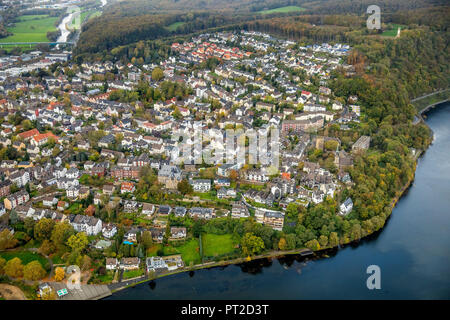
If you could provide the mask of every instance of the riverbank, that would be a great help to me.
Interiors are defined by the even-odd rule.
[[[285,257],[299,255],[301,252],[310,251],[304,248],[288,251],[273,251],[260,255],[249,258],[241,258],[224,261],[213,262],[197,265],[190,268],[186,268],[158,275],[151,279],[144,277],[132,283],[128,280],[128,285],[119,286],[119,284],[115,284],[115,288],[111,290],[114,293],[129,288],[134,287],[140,284],[167,277],[183,273],[205,269],[211,269],[215,267],[222,267],[232,265],[237,265],[244,264],[248,262],[256,262],[258,259],[262,261]],[[408,190],[414,183],[416,175],[418,160],[424,155],[426,150],[417,150],[414,156],[414,173],[397,193],[390,203],[390,211],[388,219],[390,219],[390,216],[402,197],[406,195]],[[320,260],[324,260],[329,257],[328,255],[331,250],[336,252],[349,246],[354,247],[353,245],[359,242],[357,241],[335,247],[328,247],[311,253],[308,257],[314,259],[307,259],[316,261]],[[385,225],[379,230],[360,239],[359,243],[364,242],[363,240],[369,240],[377,237],[382,234],[387,225],[387,219]]]
[[[216,267],[220,267],[239,264],[263,259],[271,259],[278,258],[289,255],[296,255],[309,256],[314,255],[314,252],[309,249],[305,248],[295,249],[287,251],[273,251],[261,254],[256,256],[250,257],[242,257],[234,259],[228,260],[209,262],[196,265],[191,267],[187,267],[170,272],[166,272],[158,274],[150,279],[146,276],[138,277],[139,278],[128,279],[124,281],[126,284],[118,287],[119,283],[111,284],[108,285],[112,293],[135,286],[135,285],[162,278],[168,276],[188,272],[204,269]]]
[[[145,276],[126,280],[124,285],[119,285],[122,283],[109,284],[108,286],[112,293],[136,286],[136,285],[155,280],[165,277],[177,274],[216,267],[222,267],[232,265],[236,265],[264,259],[274,259],[292,255],[300,255],[304,257],[312,256],[315,258],[322,257],[327,257],[326,253],[332,250],[338,250],[343,246],[339,245],[332,247],[328,247],[315,251],[305,248],[296,249],[285,251],[272,251],[251,257],[243,257],[230,260],[227,260],[205,263],[186,268],[179,269],[172,272],[161,273],[151,278]],[[414,174],[391,201],[390,206],[391,214],[397,203],[405,193],[411,186],[414,180],[415,174]],[[424,152],[423,150],[415,153],[415,163],[414,172],[416,171],[417,161]],[[358,240],[360,241],[373,235],[372,233]],[[353,244],[352,242],[344,244],[344,246]],[[384,227],[375,232],[381,231]]]

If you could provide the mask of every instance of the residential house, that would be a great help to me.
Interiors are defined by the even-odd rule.
[[[102,235],[106,238],[110,239],[111,238],[117,233],[117,229],[116,225],[115,225],[111,223],[107,223],[109,224],[104,224],[102,230]]]
[[[119,268],[125,270],[132,270],[139,269],[140,262],[140,258],[136,257],[130,257],[126,258],[122,258],[120,262]]]
[[[207,179],[199,179],[195,180],[191,180],[190,183],[192,186],[194,191],[197,192],[207,192],[211,190],[211,180]]]
[[[119,267],[119,263],[117,259],[118,258],[106,258],[106,269],[109,270],[115,270]]]
[[[247,206],[242,203],[237,202],[232,205],[231,217],[234,218],[246,218],[250,217],[250,214],[248,210]]]
[[[6,209],[10,210],[16,208],[17,206],[22,204],[28,201],[30,198],[29,194],[24,190],[22,190],[8,196],[4,199],[4,205]]]
[[[186,229],[185,227],[171,227],[170,231],[171,233],[170,241],[171,240],[176,240],[185,239],[187,234]]]
[[[351,198],[348,198],[340,205],[339,210],[340,208],[339,213],[340,215],[345,216],[349,214],[352,211],[353,207],[353,203]]]

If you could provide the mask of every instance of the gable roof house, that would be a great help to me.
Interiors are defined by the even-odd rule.
[[[109,223],[104,225],[103,226],[102,231],[102,235],[106,238],[111,238],[117,233],[117,229],[116,225],[112,224],[113,223]]]
[[[177,166],[171,165],[163,165],[159,171],[158,172],[158,182],[164,184],[166,188],[171,189],[176,189],[178,185],[178,184],[181,180],[181,171]]]
[[[116,270],[118,268],[119,264],[117,258],[106,258],[106,269],[109,270]]]
[[[192,207],[189,212],[189,214],[193,217],[195,217],[205,219],[210,219],[215,217],[215,213],[213,208],[212,208],[193,207]]]
[[[194,191],[199,192],[208,192],[211,188],[211,180],[207,179],[196,179],[198,180],[193,180],[189,183],[192,185]]]
[[[349,214],[352,211],[353,207],[353,203],[351,198],[347,198],[340,206],[339,214],[343,216],[345,216]]]
[[[140,259],[141,258],[135,257],[130,257],[126,258],[122,258],[120,262],[119,268],[125,270],[130,270],[139,269]]]
[[[73,218],[71,224],[77,232],[85,232],[88,236],[92,235],[96,235],[102,231],[102,221],[99,219],[92,216],[87,216],[79,214]]]
[[[155,206],[153,204],[147,203],[143,203],[142,208],[142,214],[148,215],[152,215],[155,211]]]
[[[170,232],[171,232],[171,236],[169,240],[177,240],[186,238],[187,233],[185,227],[171,227]]]
[[[247,207],[242,203],[234,203],[232,206],[231,217],[234,218],[247,218],[251,215],[250,214]]]

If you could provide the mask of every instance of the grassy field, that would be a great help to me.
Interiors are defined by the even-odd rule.
[[[143,275],[144,271],[140,269],[136,270],[132,270],[124,271],[123,275],[123,279],[129,279],[138,277]]]
[[[181,26],[185,24],[185,22],[176,22],[171,24],[167,26],[166,25],[166,29],[168,29],[170,31],[174,31]]]
[[[273,9],[267,10],[263,10],[256,13],[258,13],[262,14],[281,13],[300,12],[305,10],[307,9],[297,6],[284,6],[286,7],[281,7]]]
[[[397,35],[398,29],[399,27],[403,28],[403,26],[401,25],[396,24],[392,24],[392,29],[384,31],[381,35],[381,36],[390,37],[395,37]]]
[[[98,276],[97,279],[99,280],[103,283],[109,284],[114,278],[114,272],[110,271],[109,271],[104,275]],[[125,273],[124,274],[125,276]]]
[[[149,257],[157,255],[158,250],[163,249],[164,256],[179,254],[181,254],[183,260],[186,265],[190,265],[190,263],[197,264],[201,263],[201,258],[199,252],[199,244],[198,239],[191,239],[183,244],[179,246],[162,246],[162,244],[156,244],[152,247],[147,250],[147,256]]]
[[[6,260],[7,261],[8,261],[16,257],[17,257],[21,260],[23,265],[25,265],[32,261],[37,260],[41,263],[42,267],[45,268],[48,262],[46,258],[39,254],[34,252],[28,251],[9,251],[7,252],[0,252],[0,256]]]
[[[182,258],[185,264],[188,265],[192,262],[194,263],[192,264],[197,264],[201,263],[201,259],[199,251],[199,244],[198,239],[192,239],[187,242],[181,246],[175,248],[182,256]]]
[[[9,32],[13,33],[13,35],[0,39],[0,43],[9,42],[48,42],[47,32],[52,31],[56,31],[55,22],[59,19],[56,17],[50,17],[47,15],[26,15],[18,17],[18,22],[12,27],[6,28]]]
[[[54,265],[55,264],[64,264],[64,260],[58,255],[54,254],[53,253],[50,257]]]
[[[202,239],[203,255],[206,256],[212,257],[217,255],[221,255],[233,252],[235,250],[234,246],[236,245],[236,241],[233,239],[231,234],[220,235],[212,234],[202,234]]]

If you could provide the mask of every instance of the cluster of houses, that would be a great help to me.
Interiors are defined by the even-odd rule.
[[[175,271],[174,270],[184,267],[184,263],[180,255],[172,255],[163,257],[156,256],[150,257],[145,260],[146,270],[148,272]],[[125,257],[119,260],[116,258],[106,258],[106,270],[116,270],[118,269],[127,271],[132,270],[140,269],[141,259],[137,257]]]
[[[331,72],[339,67],[351,74],[354,69],[344,61],[350,47],[343,44],[324,44],[301,47],[290,41],[275,38],[267,34],[251,31],[199,34],[187,42],[171,44],[173,55],[157,64],[132,65],[119,62],[85,62],[75,69],[69,53],[30,53],[29,59],[16,60],[9,58],[0,65],[0,116],[3,120],[0,125],[0,145],[12,159],[0,161],[0,195],[3,199],[0,209],[0,216],[8,210],[15,210],[21,218],[31,217],[36,220],[46,217],[59,221],[68,221],[77,231],[110,239],[118,232],[115,223],[104,223],[96,216],[96,206],[120,207],[125,213],[137,213],[149,217],[173,215],[180,217],[190,216],[196,219],[213,219],[222,215],[211,205],[196,204],[191,207],[160,205],[137,201],[135,196],[143,168],[151,168],[156,175],[162,193],[176,193],[181,181],[185,179],[191,186],[195,195],[208,193],[231,205],[231,218],[248,218],[253,207],[256,221],[280,231],[284,225],[284,209],[291,201],[305,205],[322,203],[327,197],[334,197],[337,191],[352,184],[348,170],[353,164],[354,155],[370,148],[370,136],[361,136],[350,149],[342,147],[339,139],[322,136],[316,131],[335,123],[344,131],[364,113],[355,95],[346,100],[336,97],[327,85]],[[203,165],[194,161],[198,153],[180,164],[177,160],[183,147],[180,140],[170,135],[177,131],[191,138],[183,142],[195,147],[194,133],[199,130],[203,133],[218,129],[201,143],[203,149],[221,153],[226,151],[225,139],[227,128],[258,129],[261,133],[278,128],[281,140],[269,143],[269,149],[276,144],[280,147],[280,165],[274,173],[267,165],[245,166],[245,159],[239,157],[241,146],[232,149],[235,163],[224,163],[220,160],[213,160],[214,177],[206,178],[202,175]],[[111,98],[114,92],[134,90],[141,79],[154,89],[158,89],[162,83],[151,78],[151,72],[157,67],[163,71],[163,81],[175,82],[189,88],[189,95],[154,101],[150,107],[140,102],[123,102]],[[56,61],[68,61],[68,69],[75,70],[69,78],[62,69],[39,78],[17,74],[14,68],[22,67],[25,72],[38,66],[43,68]],[[329,144],[337,147],[326,151],[333,154],[335,171],[308,160],[308,149],[324,150]],[[182,266],[181,257],[150,257],[146,262],[147,270],[172,269]],[[142,262],[137,258],[123,258],[123,260],[107,259],[108,269],[133,269]],[[68,213],[71,202],[93,198],[93,202],[82,215]],[[217,58],[221,63],[213,70],[190,67],[210,58]],[[188,230],[183,227],[171,227],[170,240],[186,239]],[[162,242],[166,230],[155,221],[151,230],[153,240]],[[353,210],[353,204],[350,198],[340,205],[338,214],[346,216]],[[123,239],[132,243],[136,240],[136,231],[133,225]],[[96,187],[84,182],[90,178],[105,181],[103,185]],[[47,188],[59,195],[32,196]],[[108,88],[98,79],[108,74],[114,78],[108,80]],[[319,80],[319,86],[312,83],[311,76]],[[58,98],[57,92],[64,92],[64,98]],[[304,77],[298,76],[300,70],[304,71]],[[236,181],[248,187],[242,189]],[[19,114],[22,121],[14,121]]]

